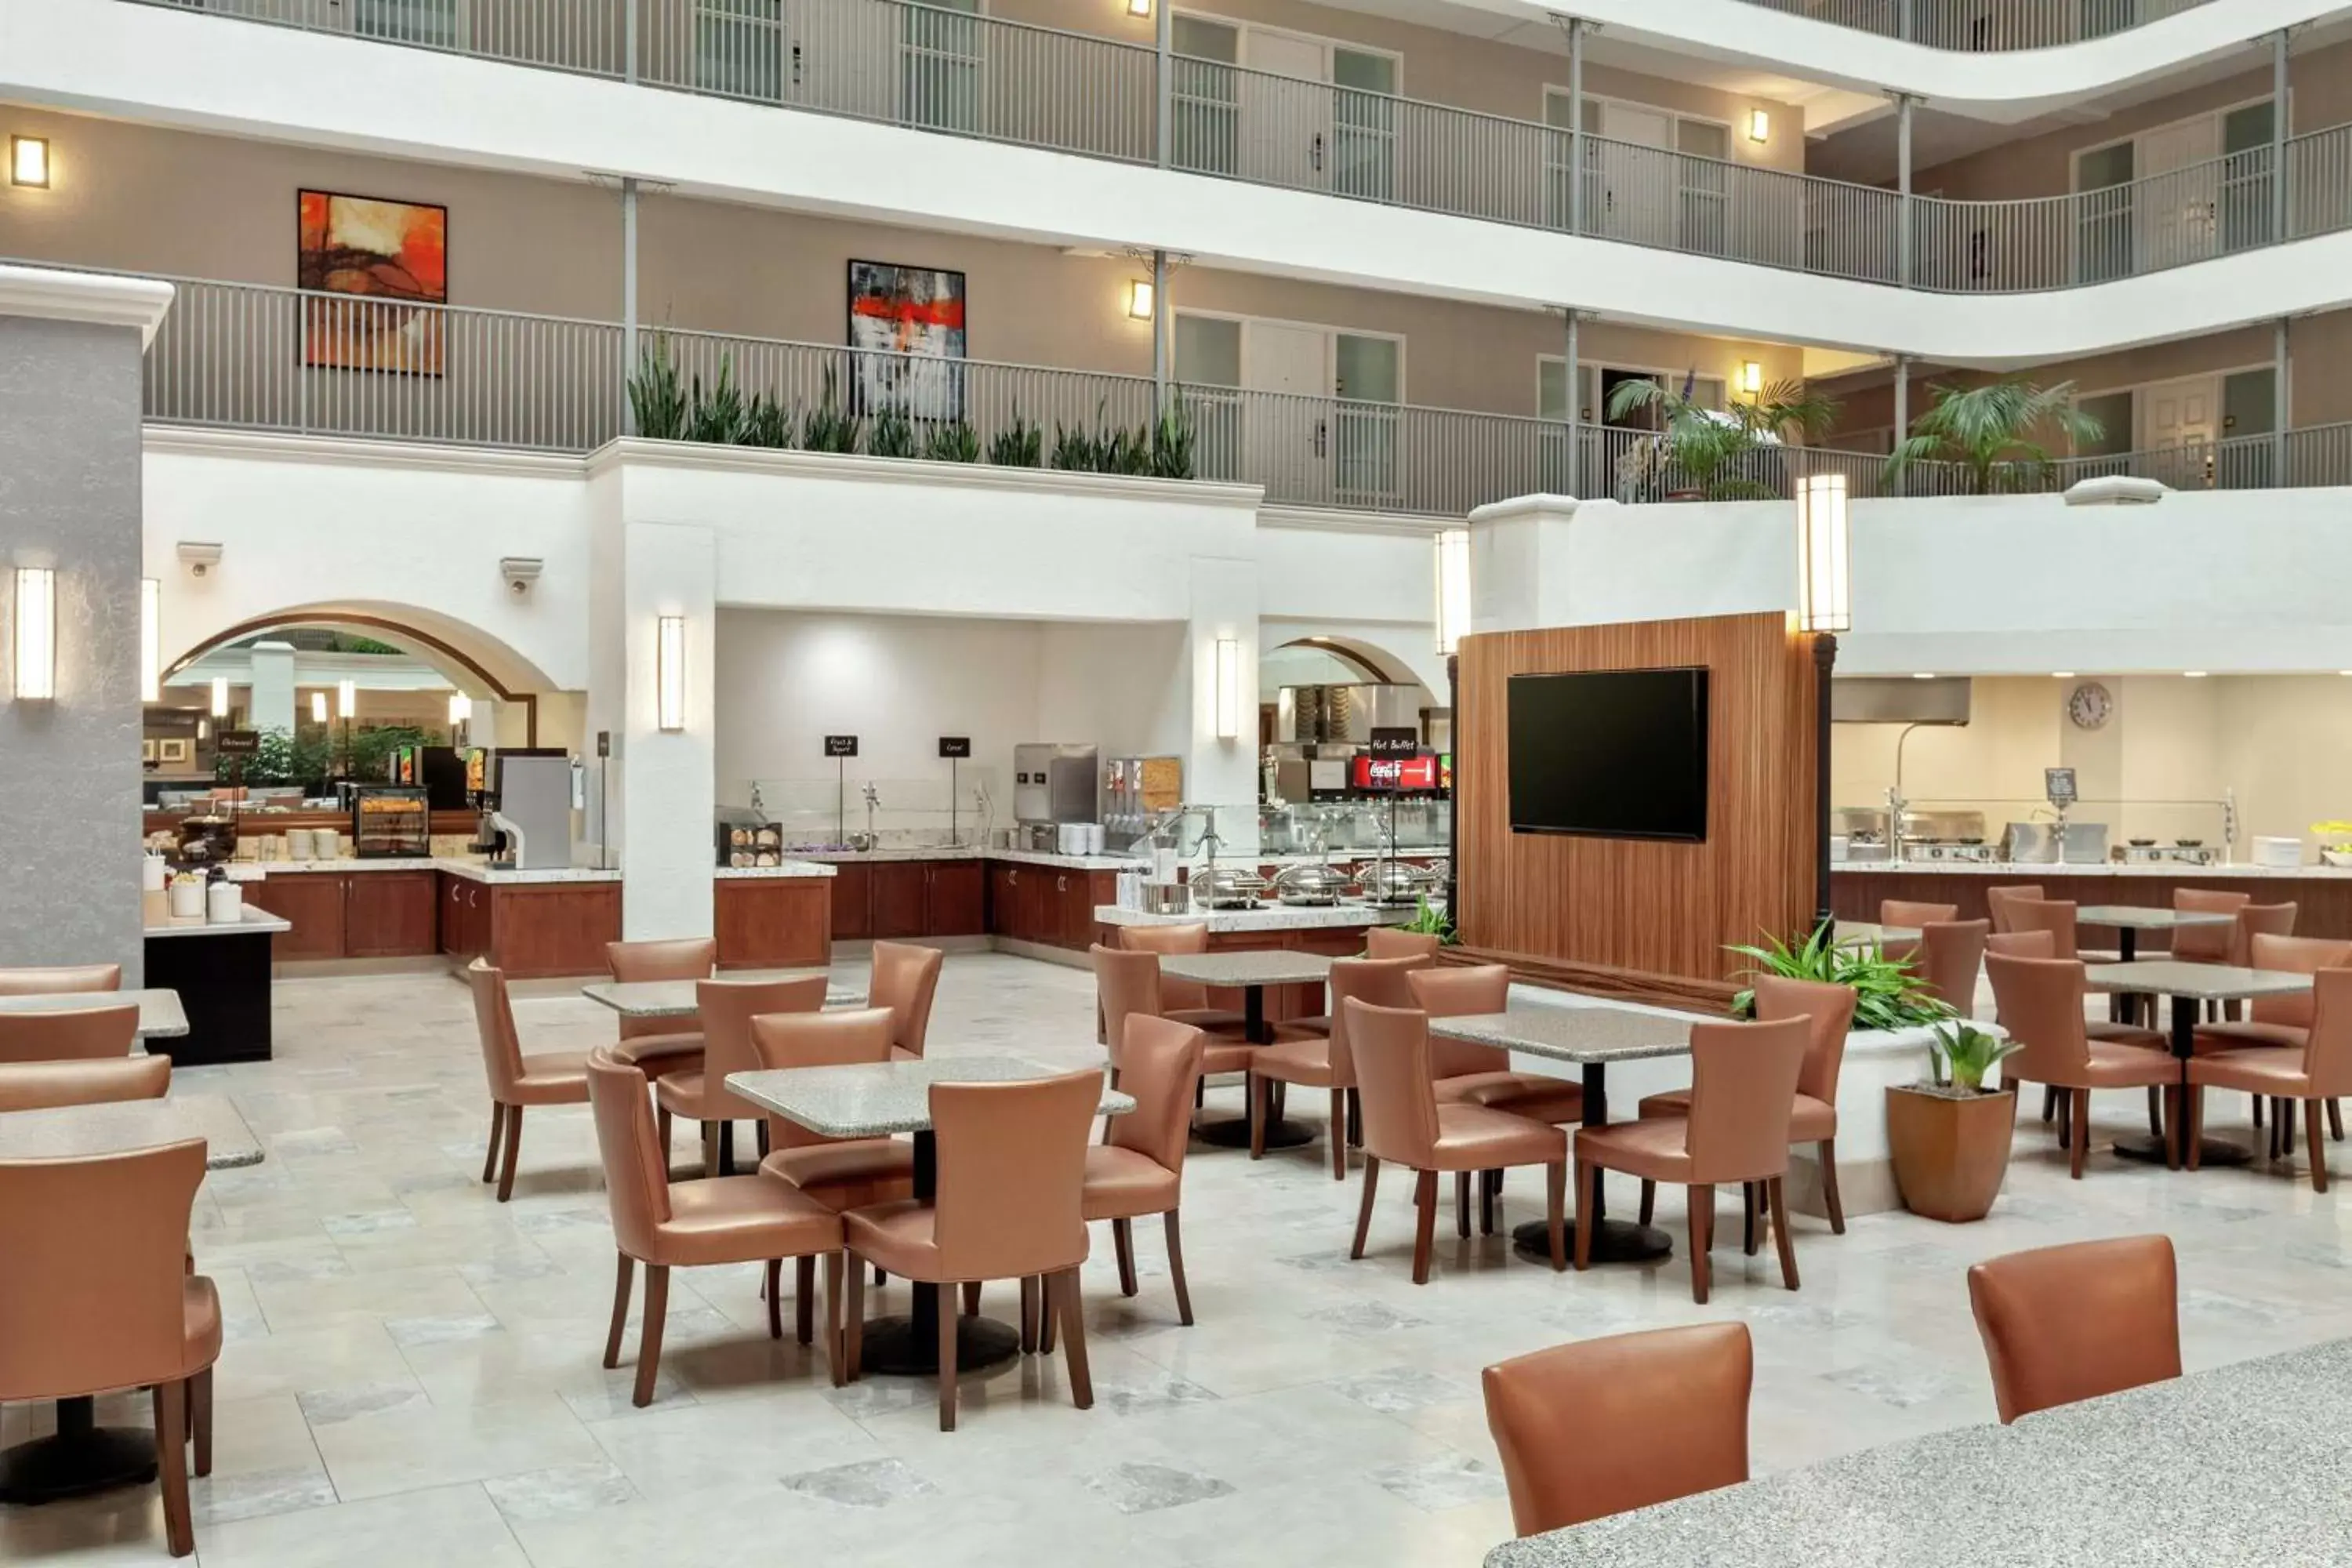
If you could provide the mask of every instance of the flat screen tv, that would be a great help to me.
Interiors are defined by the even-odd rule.
[[[1706,838],[1709,710],[1708,671],[1703,667],[1515,675],[1507,683],[1508,809],[1512,831],[1695,842]]]

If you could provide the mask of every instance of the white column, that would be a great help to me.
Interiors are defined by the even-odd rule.
[[[264,641],[252,647],[248,726],[257,731],[278,730],[292,735],[296,721],[295,648],[289,644],[278,641]]]
[[[1191,679],[1191,743],[1186,761],[1188,803],[1219,806],[1217,825],[1225,850],[1256,851],[1259,775],[1257,674],[1259,605],[1258,566],[1251,561],[1196,556],[1191,563],[1191,616],[1186,647]],[[1219,734],[1221,686],[1230,699],[1232,738]]]
[[[1898,283],[1906,287],[1912,283],[1914,263],[1913,177],[1913,118],[1914,98],[1908,93],[1896,95],[1898,116]]]

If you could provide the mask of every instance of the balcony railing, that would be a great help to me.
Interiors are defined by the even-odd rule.
[[[1956,463],[1914,464],[1895,486],[1881,456],[1766,444],[1711,473],[1688,472],[1654,432],[1584,426],[1575,431],[1558,420],[1193,384],[1172,384],[1161,403],[1150,377],[905,355],[693,331],[642,329],[639,366],[669,365],[686,402],[677,433],[698,439],[695,412],[730,399],[699,434],[739,443],[1117,471],[1149,471],[1158,412],[1171,413],[1191,446],[1175,476],[1256,483],[1276,505],[1447,517],[1510,497],[1542,492],[1641,502],[1785,498],[1808,472],[1843,471],[1856,497],[2058,490],[2083,478],[2119,472],[2154,478],[2179,489],[2352,484],[2352,423],[2113,456],[2066,458],[2037,469],[2000,464],[1982,481]],[[146,354],[144,414],[160,423],[585,453],[627,429],[625,330],[614,323],[391,301],[259,285],[173,279],[179,293]],[[1091,457],[1117,438],[1139,460],[1125,470]]]
[[[1154,49],[898,0],[141,0],[137,1],[1134,163],[1160,163],[1186,172],[1840,278],[1943,291],[2011,292],[2085,286],[2352,226],[2352,125],[2287,140],[2282,168],[2267,145],[2103,190],[2000,201],[1911,200],[1906,248],[1905,204],[1895,192],[1591,136],[1548,125],[1176,56],[1164,85]],[[1875,31],[1907,3],[1927,41],[1964,47],[2021,47],[2116,30],[2200,0],[1752,0]]]
[[[2207,0],[1747,0],[1750,4],[1850,28],[1958,52],[1996,52],[2046,47],[2122,32],[2210,2]]]

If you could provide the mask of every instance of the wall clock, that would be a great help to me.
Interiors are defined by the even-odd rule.
[[[2076,686],[2068,696],[2066,706],[2069,718],[2075,727],[2087,731],[2095,731],[2105,726],[2114,714],[2114,700],[2112,695],[2105,686],[2095,681],[2085,681]]]

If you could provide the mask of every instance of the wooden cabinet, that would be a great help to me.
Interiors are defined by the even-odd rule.
[[[983,934],[986,930],[984,866],[977,859],[932,861],[928,868],[926,934],[940,936],[968,936]]]
[[[484,883],[446,872],[439,873],[439,952],[461,961],[482,955],[488,948],[490,910],[486,898],[488,890]]]
[[[247,885],[245,896],[249,902],[291,922],[293,930],[277,936],[273,958],[282,962],[339,958],[345,954],[345,877],[330,871],[267,876],[260,882]]]
[[[616,881],[508,884],[467,883],[467,909],[482,952],[511,979],[600,974],[606,971],[605,946],[621,936],[621,885]]]
[[[714,931],[719,948],[718,962],[722,968],[814,966],[830,962],[833,878],[805,877],[773,879],[721,879],[714,884]]]
[[[870,863],[845,862],[837,864],[831,906],[832,935],[835,941],[867,939],[873,935],[871,899],[874,865]]]
[[[436,951],[438,878],[431,869],[354,873],[334,879],[345,884],[343,954],[352,958],[426,956]]]
[[[868,933],[876,939],[891,940],[925,935],[931,930],[927,921],[928,886],[930,863],[917,861],[881,861],[871,865],[871,912]]]

